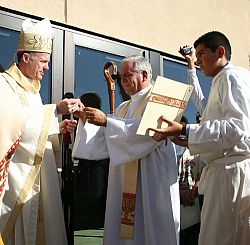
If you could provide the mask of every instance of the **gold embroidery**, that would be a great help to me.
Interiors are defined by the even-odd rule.
[[[121,219],[121,224],[123,224],[133,226],[134,224],[135,212],[136,194],[132,193],[125,193],[124,191],[122,201]]]
[[[166,105],[179,108],[183,109],[185,108],[187,103],[185,101],[173,98],[166,96],[159,95],[155,94],[152,94],[149,99],[150,102],[153,102]]]
[[[30,44],[34,44],[33,47],[35,49],[43,49],[46,44],[47,46],[47,48],[51,48],[52,44],[51,39],[49,38],[43,37],[39,35],[34,35],[33,40],[32,38],[26,41]]]
[[[41,35],[29,33],[21,33],[19,37],[19,41],[18,48],[19,51],[34,51],[51,53],[52,45],[52,41],[51,37],[45,35]]]

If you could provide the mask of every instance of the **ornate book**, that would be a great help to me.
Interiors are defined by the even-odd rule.
[[[179,82],[166,78],[157,75],[157,78],[146,106],[145,110],[143,114],[142,119],[137,131],[137,134],[142,135],[148,135],[153,136],[153,131],[148,132],[148,128],[166,128],[167,124],[163,122],[163,123],[158,122],[159,117],[163,115],[169,119],[179,122],[186,107],[189,99],[193,90],[193,86]]]

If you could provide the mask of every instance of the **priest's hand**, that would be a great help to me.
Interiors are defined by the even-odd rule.
[[[168,136],[175,136],[180,135],[183,129],[184,125],[171,120],[168,120],[165,116],[161,116],[158,120],[158,125],[161,125],[163,121],[164,123],[165,121],[168,125],[168,127],[166,128],[149,128],[148,130],[154,131],[155,132],[153,136],[152,136],[154,140],[159,141],[167,139]]]
[[[59,127],[60,133],[64,134],[68,132],[71,133],[74,131],[77,125],[77,121],[76,120],[72,120],[66,119],[64,120],[59,123]]]
[[[70,114],[80,110],[81,103],[80,99],[69,99],[65,98],[57,103],[56,108],[58,114]]]
[[[86,121],[86,117],[85,108],[84,104],[81,103],[79,106],[79,110],[73,113],[73,116],[82,120],[84,124]]]
[[[86,118],[87,122],[98,126],[105,126],[106,128],[107,117],[105,113],[98,109],[90,107],[85,107],[84,112],[85,110]]]

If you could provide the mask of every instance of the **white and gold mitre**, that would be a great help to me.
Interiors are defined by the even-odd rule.
[[[17,52],[24,51],[42,52],[49,53],[50,55],[52,48],[52,27],[50,21],[46,18],[39,22],[35,24],[32,24],[31,19],[27,18],[22,24],[22,28],[19,37]]]

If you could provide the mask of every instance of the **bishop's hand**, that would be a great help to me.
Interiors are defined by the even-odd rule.
[[[73,116],[82,120],[84,124],[86,121],[85,107],[83,103],[82,102],[79,106],[79,110],[74,112],[73,115]]]
[[[68,132],[69,133],[75,132],[74,131],[77,125],[77,121],[75,120],[66,119],[62,121],[59,124],[60,133],[65,134]]]
[[[70,114],[80,110],[80,106],[81,102],[80,99],[70,99],[66,98],[60,101],[56,104],[57,113],[60,114]]]

